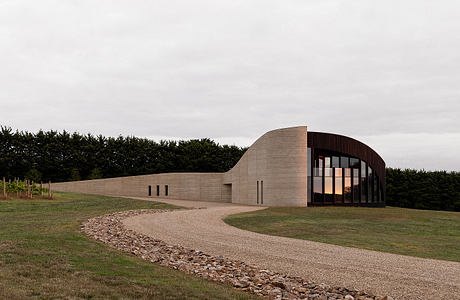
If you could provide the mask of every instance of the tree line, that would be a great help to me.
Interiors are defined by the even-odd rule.
[[[433,171],[387,168],[386,173],[386,204],[390,206],[394,206],[421,209],[460,211],[460,172]]]
[[[219,144],[207,138],[197,140],[179,141],[164,141],[156,142],[145,138],[129,137],[108,137],[75,133],[51,131],[41,131],[34,133],[13,130],[8,127],[0,127],[0,176],[11,178],[29,179],[36,182],[49,180],[56,182],[172,172],[226,172],[234,166],[245,152],[246,148]],[[386,177],[387,184],[386,193],[386,204],[392,206],[425,209],[460,211],[460,172],[449,172],[441,171],[433,172],[387,168]]]
[[[0,127],[0,175],[9,178],[28,178],[36,182],[49,180],[56,182],[115,177],[170,172],[225,172],[232,168],[247,149],[235,146],[221,145],[208,138],[183,141],[168,141],[164,140],[157,142],[143,138],[131,137],[112,137],[96,136],[89,134],[84,135],[77,133],[50,131],[41,131],[34,133],[23,131],[14,131],[8,127]]]

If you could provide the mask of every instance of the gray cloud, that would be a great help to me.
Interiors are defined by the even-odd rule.
[[[308,125],[311,130],[334,132],[358,138],[377,150],[391,167],[460,170],[459,145],[460,135],[460,22],[458,18],[460,6],[456,1],[337,1],[183,1],[16,1],[0,1],[0,123],[21,129],[63,129],[109,135],[132,135],[156,138],[187,138],[210,137],[222,142],[248,145],[266,131],[280,127]]]

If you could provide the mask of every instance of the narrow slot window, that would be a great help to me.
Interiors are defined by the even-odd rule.
[[[260,182],[261,186],[261,192],[260,190],[261,194],[261,204],[263,204],[263,181]]]
[[[168,196],[169,192],[169,188],[168,185],[165,185],[165,196]]]
[[[257,196],[256,203],[259,204],[259,181],[257,181]]]
[[[152,187],[150,184],[148,187],[148,195],[149,197],[152,196]]]
[[[157,196],[160,196],[160,187],[158,184],[156,187],[156,192]]]

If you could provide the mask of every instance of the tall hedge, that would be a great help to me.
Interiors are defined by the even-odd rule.
[[[386,187],[387,195],[386,204],[392,206],[422,209],[460,211],[460,172],[453,172],[439,171],[431,172],[423,170],[413,170],[407,169],[403,170],[399,169],[387,168],[386,172],[387,188]]]
[[[235,165],[246,149],[234,146],[220,145],[209,139],[181,141],[164,141],[156,142],[147,139],[134,137],[106,137],[54,131],[32,133],[20,131],[14,131],[10,128],[0,127],[0,176],[24,178],[33,176],[35,180],[51,180],[55,182],[73,180],[103,178],[169,172],[225,172]]]

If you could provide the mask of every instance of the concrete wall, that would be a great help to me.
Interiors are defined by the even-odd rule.
[[[157,185],[160,185],[160,197],[165,197],[165,185],[168,185],[168,197],[172,199],[180,199],[210,201],[223,202],[230,202],[228,186],[223,185],[223,173],[166,173],[160,174],[134,176],[80,181],[59,183],[53,183],[53,189],[57,191],[93,194],[148,197],[148,187],[150,184],[152,191],[152,198],[157,197]]]
[[[253,205],[260,205],[263,197],[263,206],[307,206],[307,199],[307,126],[296,127],[274,130],[267,133],[262,136],[250,147],[237,164],[237,165],[224,175],[224,183],[232,183],[232,202]],[[259,193],[257,193],[257,181],[259,181]],[[263,189],[261,183],[263,180]]]
[[[156,186],[160,185],[160,197],[165,197],[165,185],[168,185],[169,198],[176,199],[229,202],[253,205],[276,206],[307,206],[307,126],[301,126],[270,131],[258,139],[247,151],[236,165],[228,173],[172,173],[136,176],[61,183],[52,184],[55,191],[127,196],[137,196],[144,197],[148,196],[148,186],[152,186],[152,198],[156,198]],[[259,180],[259,193],[256,191]]]

